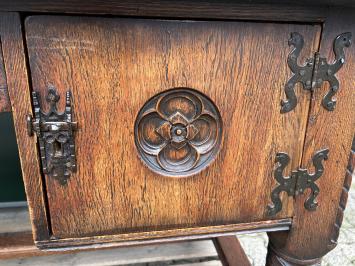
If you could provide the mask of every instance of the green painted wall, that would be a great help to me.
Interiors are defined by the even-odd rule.
[[[22,178],[18,153],[15,134],[14,130],[12,117],[11,113],[0,113],[0,182],[0,202],[15,201],[21,201],[26,200]]]

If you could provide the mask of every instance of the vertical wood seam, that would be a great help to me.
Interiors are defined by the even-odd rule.
[[[47,188],[46,179],[42,170],[42,160],[38,159],[38,162],[40,170],[40,176],[42,187],[42,196],[44,204],[44,210],[46,214],[46,220],[47,232],[48,232],[47,236],[50,238],[54,237],[53,236],[52,227],[52,217],[50,213],[49,204],[49,200],[47,192]],[[25,30],[24,19],[19,18],[20,22],[20,26],[22,37],[23,48],[25,63],[28,85],[28,87],[30,91],[30,102],[31,110],[35,111],[34,110],[32,98],[33,87],[32,82],[31,69],[29,63],[29,54],[26,36],[25,34]],[[36,150],[37,158],[42,158],[41,157],[40,149],[38,139],[39,138],[35,137],[37,139],[36,144]]]
[[[302,164],[304,157],[304,150],[305,152],[307,134],[309,127],[310,123],[309,123],[312,111],[312,100],[314,96],[314,93],[313,86],[312,84],[312,88],[310,91],[310,95],[308,108],[307,117],[307,122],[305,128],[304,134],[303,145],[299,162],[299,167],[302,168]],[[318,24],[320,25],[320,29],[319,36],[317,36],[318,40],[317,41],[317,48],[314,50],[316,50],[313,54],[313,61],[315,61],[316,52],[317,53],[319,53],[320,52],[322,36],[323,32],[323,24]],[[313,64],[312,74],[311,81],[312,79],[313,81],[315,72],[316,64]],[[306,92],[307,93],[308,92],[302,89],[302,92]],[[294,198],[294,200],[296,196],[295,194]]]
[[[4,84],[0,84],[0,113],[3,112],[11,112],[11,103],[8,91],[8,89],[6,77],[6,73],[5,69],[3,55],[2,46],[1,35],[0,38],[0,73],[0,82]]]
[[[31,101],[27,66],[23,38],[22,28],[20,15],[15,12],[0,12],[0,27],[1,45],[8,89],[9,96],[12,103],[15,129],[21,164],[21,166],[30,214],[34,240],[36,241],[49,239],[49,232],[46,209],[45,206],[46,202],[43,193],[43,186],[40,169],[38,161],[38,151],[36,147],[36,140],[32,139],[27,136],[25,115],[32,112]]]

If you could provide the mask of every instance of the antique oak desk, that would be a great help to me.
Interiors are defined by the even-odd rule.
[[[75,1],[13,0],[0,2],[1,74],[0,107],[2,111],[11,110],[13,114],[35,243],[39,249],[53,250],[133,245],[213,237],[221,252],[236,247],[224,257],[226,265],[239,265],[234,255],[239,251],[235,238],[226,236],[239,232],[267,231],[270,239],[267,265],[318,265],[322,257],[336,246],[354,165],[354,154],[350,155],[355,123],[355,46],[350,44],[355,31],[355,4],[351,1],[214,1],[210,0],[180,1],[112,1]]]

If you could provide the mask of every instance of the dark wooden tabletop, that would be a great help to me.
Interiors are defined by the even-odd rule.
[[[124,0],[120,1],[114,0],[54,0],[50,1],[44,0],[4,0],[0,2],[0,11],[24,12],[24,14],[38,13],[73,14],[104,15],[109,15],[132,17],[147,17],[197,19],[246,20],[273,21],[310,22],[324,22],[327,16],[336,9],[344,9],[355,8],[355,1],[349,0],[269,0],[218,0],[173,0],[169,1],[165,0]]]

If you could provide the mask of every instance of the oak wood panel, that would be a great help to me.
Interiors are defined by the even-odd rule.
[[[176,18],[229,19],[235,19],[281,21],[318,22],[323,21],[330,2],[340,6],[341,2],[332,0],[324,1],[301,1],[293,1],[286,2],[277,0],[273,2],[267,1],[235,1],[223,0],[219,1],[209,0],[196,0],[192,1],[184,0],[167,1],[161,0],[148,1],[142,0],[126,0],[122,1],[108,0],[88,0],[84,2],[80,0],[63,0],[59,1],[33,0],[29,1],[23,0],[14,0],[10,1],[0,1],[0,10],[5,11],[38,12],[93,14],[97,14],[127,16],[134,16]],[[343,4],[351,6],[351,0],[344,0]]]
[[[29,138],[26,129],[26,115],[32,113],[30,93],[26,65],[26,60],[24,50],[20,17],[17,13],[12,13],[0,13],[0,32],[2,49],[9,95],[12,105],[12,109],[22,171],[32,224],[33,232],[35,240],[42,239],[48,239],[49,236],[42,180],[39,165],[36,141],[34,138]]]
[[[0,112],[10,112],[11,110],[11,105],[8,93],[7,85],[6,76],[3,59],[1,47],[0,48]]]
[[[340,88],[336,95],[337,103],[334,112],[326,111],[321,105],[322,99],[329,89],[329,85],[325,84],[314,92],[311,103],[311,109],[306,137],[303,159],[301,163],[303,167],[311,167],[311,157],[314,152],[323,148],[329,148],[329,158],[325,163],[325,169],[321,178],[317,181],[320,191],[318,198],[319,207],[313,213],[305,210],[303,204],[308,194],[296,198],[295,216],[293,220],[294,224],[289,234],[270,234],[272,244],[279,253],[298,260],[310,260],[320,258],[336,246],[336,239],[333,232],[334,224],[340,221],[339,212],[339,204],[344,205],[345,198],[342,199],[343,188],[351,179],[344,175],[348,166],[349,154],[354,136],[355,122],[355,93],[354,89],[355,79],[355,44],[345,50],[345,65],[337,74],[340,84]],[[327,57],[330,63],[334,58],[332,45],[335,37],[341,33],[349,31],[355,36],[355,20],[352,12],[346,10],[332,14],[324,26],[320,50],[320,54]]]
[[[251,264],[240,243],[237,237],[235,236],[225,236],[223,237],[219,237],[212,239],[218,254],[219,258],[224,266],[251,266]]]
[[[274,182],[273,178],[274,156],[279,151],[287,152],[294,159],[290,167],[295,168],[301,156],[309,103],[309,93],[300,93],[297,111],[280,116],[280,102],[283,97],[283,86],[290,73],[285,60],[290,49],[287,44],[290,32],[297,31],[303,34],[307,42],[303,56],[311,57],[318,45],[319,25],[299,25],[220,22],[166,21],[96,18],[35,16],[27,18],[25,23],[27,44],[33,89],[41,94],[43,101],[48,85],[55,85],[63,98],[65,90],[70,89],[73,95],[74,120],[78,121],[79,129],[76,135],[76,149],[78,165],[78,172],[72,176],[67,186],[62,186],[46,176],[48,199],[53,235],[58,238],[66,238],[158,230],[266,220],[266,208]],[[146,101],[156,94],[173,87],[186,87],[196,89],[208,96],[217,106],[222,117],[224,134],[222,148],[213,164],[201,173],[187,178],[168,178],[154,173],[145,167],[138,158],[133,135],[134,122],[137,114]],[[292,202],[285,199],[284,210],[274,219],[292,216]]]

